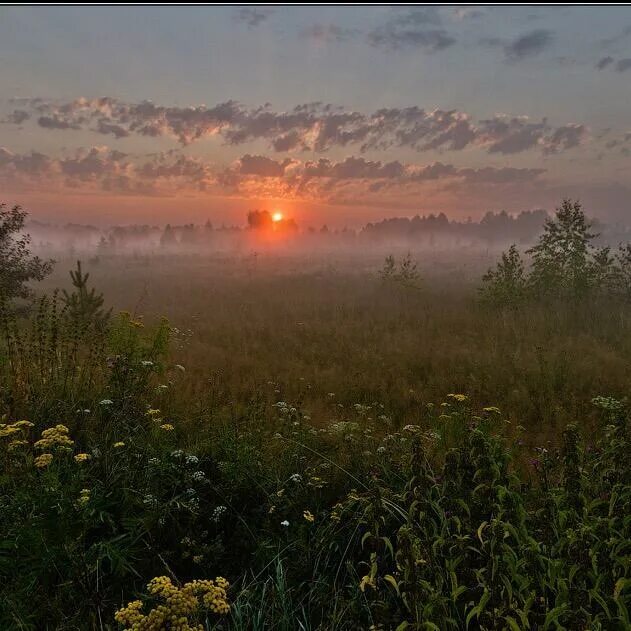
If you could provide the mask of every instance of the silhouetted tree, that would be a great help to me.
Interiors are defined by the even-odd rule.
[[[0,204],[0,299],[29,298],[33,292],[28,288],[27,283],[34,280],[40,281],[52,271],[53,261],[44,261],[39,257],[31,255],[29,247],[30,243],[30,235],[22,233],[27,213],[18,205],[9,208],[4,204]]]

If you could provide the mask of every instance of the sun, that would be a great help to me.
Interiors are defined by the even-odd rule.
[[[282,220],[283,219],[283,215],[282,212],[278,211],[275,211],[272,215],[272,221],[274,222],[278,222]]]

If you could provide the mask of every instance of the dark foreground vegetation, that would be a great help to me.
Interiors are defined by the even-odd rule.
[[[26,281],[46,275],[48,263],[30,258],[26,241],[13,259],[22,276],[5,281],[0,316],[0,629],[277,629],[281,630],[430,629],[630,629],[631,575],[631,448],[628,401],[631,349],[625,249],[612,253],[590,247],[593,237],[579,205],[563,204],[526,260],[513,248],[487,276],[480,295],[463,284],[436,284],[408,256],[388,258],[380,273],[335,271],[257,276],[253,272],[205,284],[204,272],[182,274],[175,263],[157,273],[171,322],[108,311],[109,299],[137,304],[115,278],[104,299],[79,266],[65,292],[44,294],[19,311],[15,298],[28,297]],[[11,227],[0,233],[0,252],[15,252]],[[127,266],[124,278],[133,287],[133,271]],[[142,305],[156,312],[155,296]]]

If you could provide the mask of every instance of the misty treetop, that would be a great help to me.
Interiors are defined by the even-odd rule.
[[[495,268],[491,269],[484,275],[481,292],[485,300],[497,305],[514,305],[527,298],[540,299],[580,299],[598,294],[628,298],[631,294],[631,244],[620,245],[614,253],[609,246],[596,247],[595,241],[599,236],[593,229],[593,224],[586,218],[581,202],[564,199],[553,216],[545,221],[543,231],[536,244],[525,252],[530,256],[529,268],[514,244],[501,257]]]

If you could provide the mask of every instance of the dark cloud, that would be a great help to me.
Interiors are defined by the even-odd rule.
[[[488,38],[481,40],[481,44],[493,47],[498,47],[502,49],[504,53],[506,61],[511,62],[518,62],[524,59],[537,55],[547,48],[552,44],[554,37],[551,31],[544,29],[536,29],[511,40],[506,40],[502,38]]]
[[[596,67],[599,71],[605,68],[614,62],[614,61],[613,57],[609,56],[607,56],[602,58],[597,62]]]
[[[254,175],[262,177],[282,177],[285,173],[286,168],[294,162],[288,158],[280,162],[264,156],[246,154],[239,159],[239,173],[246,175]]]
[[[617,61],[615,67],[618,72],[625,72],[631,69],[631,58],[625,58]]]
[[[38,118],[37,122],[40,127],[48,129],[52,129],[65,130],[72,129],[76,130],[81,128],[81,122],[71,122],[56,116],[42,116]]]
[[[250,27],[256,27],[273,15],[273,9],[261,7],[242,7],[234,13],[235,19],[246,24]]]
[[[411,50],[421,50],[432,53],[445,49],[453,45],[456,41],[441,25],[440,15],[435,7],[424,7],[404,11],[399,10],[384,24],[372,30],[368,35],[368,41],[371,45],[388,51]]]
[[[14,124],[19,125],[29,119],[30,119],[30,115],[26,110],[16,109],[6,117],[6,119],[2,122]]]

